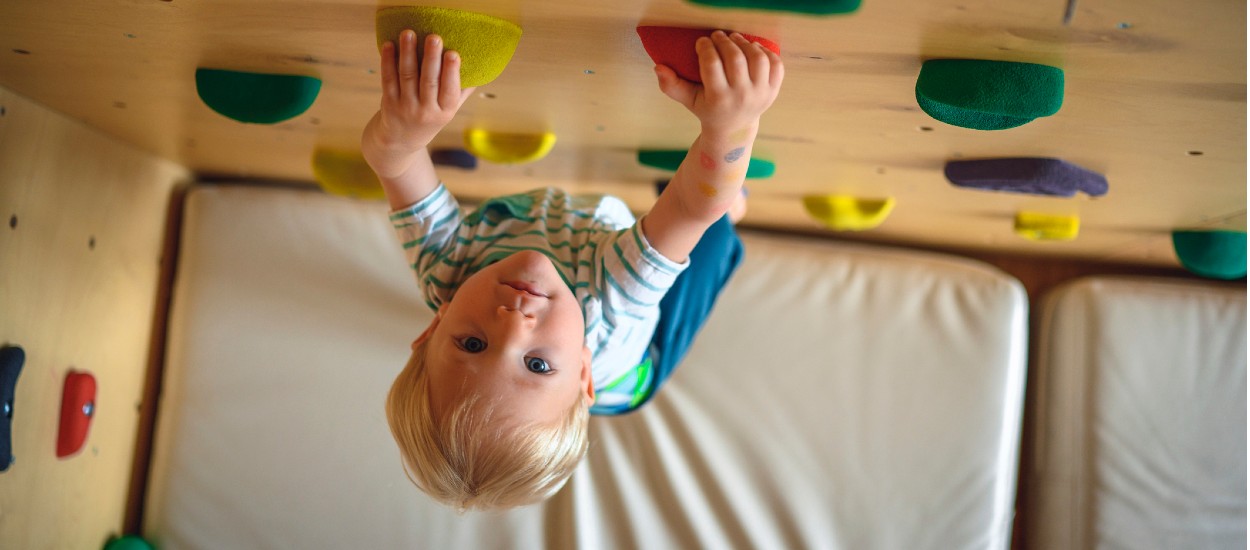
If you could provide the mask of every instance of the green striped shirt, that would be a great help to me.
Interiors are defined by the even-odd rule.
[[[434,310],[451,299],[461,283],[478,270],[515,252],[529,249],[546,254],[580,303],[586,323],[585,340],[593,355],[593,378],[596,389],[607,385],[638,364],[651,339],[659,314],[658,303],[688,263],[677,264],[664,257],[648,243],[626,205],[617,198],[604,195],[573,196],[552,187],[490,199],[465,216],[451,193],[441,184],[430,195],[410,206],[393,212],[390,217],[429,307]]]

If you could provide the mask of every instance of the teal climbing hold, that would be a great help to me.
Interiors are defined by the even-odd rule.
[[[687,150],[644,150],[637,151],[637,161],[643,165],[669,171],[676,171],[687,155]],[[746,179],[762,179],[771,177],[775,174],[776,166],[773,162],[752,157],[750,158],[746,175]]]
[[[146,540],[140,537],[132,535],[128,535],[120,537],[114,538],[108,541],[103,548],[103,550],[154,550],[154,546]]]
[[[713,7],[740,9],[754,9],[797,13],[807,15],[824,15],[849,14],[859,9],[861,0],[689,0],[693,3]]]
[[[1247,236],[1245,231],[1213,230],[1177,230],[1172,233],[1174,249],[1181,264],[1192,273],[1203,277],[1228,280],[1247,276]]]

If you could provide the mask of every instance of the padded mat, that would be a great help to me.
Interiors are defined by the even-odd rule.
[[[592,419],[590,452],[568,486],[544,504],[502,513],[458,515],[433,503],[407,481],[384,419],[383,402],[390,383],[407,358],[408,344],[430,319],[389,226],[384,205],[295,190],[200,186],[188,198],[171,318],[167,361],[145,520],[145,534],[165,549],[216,548],[1006,548],[1010,538],[1025,367],[1026,298],[1019,282],[988,266],[956,257],[744,232],[746,258],[684,364],[652,403],[630,416]]]
[[[1025,535],[1032,549],[1120,548],[1246,548],[1246,534],[1246,296],[1245,287],[1145,278],[1088,278],[1057,289],[1044,301],[1039,346],[1032,466],[1025,477]]]

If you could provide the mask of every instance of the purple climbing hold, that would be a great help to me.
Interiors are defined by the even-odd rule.
[[[477,159],[470,153],[463,149],[447,148],[449,149],[433,149],[428,152],[434,165],[447,166],[462,168],[468,170],[472,170],[476,168],[477,164]]]
[[[996,159],[953,161],[947,163],[944,170],[947,178],[953,185],[960,187],[1028,194],[1068,197],[1072,197],[1079,191],[1095,197],[1107,194],[1109,187],[1106,178],[1102,175],[1065,161],[1053,158],[1002,158]]]

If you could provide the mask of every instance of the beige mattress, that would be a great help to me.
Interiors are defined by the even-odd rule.
[[[1025,533],[1030,548],[1063,550],[1095,548],[1246,549],[1246,391],[1247,335],[1245,287],[1135,278],[1089,278],[1067,285],[1050,294],[1043,305],[1039,349],[1033,466],[1025,475]]]
[[[380,203],[356,202],[307,191],[209,186],[196,188],[188,199],[143,532],[163,548],[874,548],[941,549],[1006,548],[1010,541],[1025,374],[1026,302],[1020,283],[993,268],[956,257],[745,233],[746,259],[683,367],[648,406],[631,416],[593,419],[589,456],[564,490],[543,504],[499,514],[456,514],[435,504],[408,483],[385,423],[382,400],[406,358],[410,340],[429,320]]]

